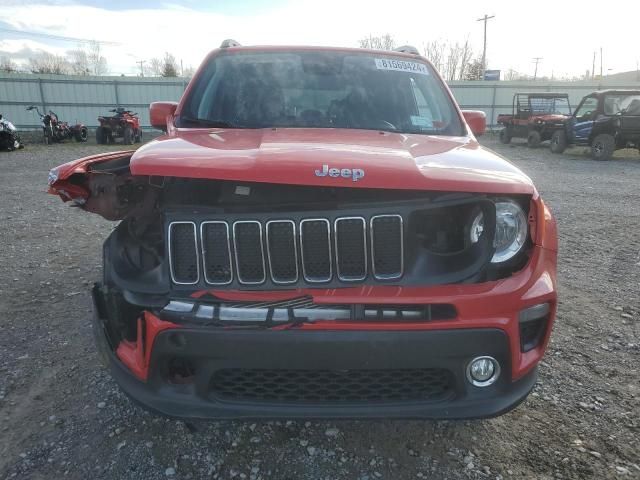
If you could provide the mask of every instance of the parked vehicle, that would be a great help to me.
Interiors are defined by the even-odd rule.
[[[49,191],[80,208],[120,222],[105,242],[103,279],[93,288],[95,333],[99,352],[122,389],[148,408],[167,415],[198,418],[367,417],[475,418],[502,414],[519,404],[534,386],[556,314],[556,224],[529,177],[475,140],[487,127],[484,112],[459,110],[449,89],[431,63],[410,46],[396,51],[309,47],[242,47],[227,41],[208,56],[179,102],[151,103],[150,124],[166,133],[135,151],[100,154],[63,164],[50,172]]]
[[[497,122],[505,127],[500,132],[500,141],[505,144],[510,143],[512,138],[526,138],[528,146],[534,148],[539,146],[542,141],[550,140],[553,132],[571,113],[568,93],[517,93],[513,97],[511,114],[498,114]]]
[[[35,110],[41,121],[43,132],[43,141],[46,145],[53,143],[59,143],[73,138],[78,142],[86,142],[88,138],[88,130],[86,126],[80,123],[73,125],[69,125],[68,122],[60,121],[56,113],[50,110],[45,114],[41,113],[37,106],[31,105],[25,110],[30,111]]]
[[[574,114],[556,127],[552,135],[550,146],[552,153],[562,153],[569,145],[587,146],[591,148],[592,157],[597,160],[610,160],[615,150],[627,148],[640,148],[640,90],[605,90],[594,92],[584,97],[577,108]]]
[[[96,140],[98,144],[115,143],[115,138],[122,138],[124,144],[140,143],[142,140],[142,131],[139,122],[138,114],[120,107],[108,111],[115,113],[111,116],[102,116],[98,117],[99,126],[96,131]]]
[[[4,150],[11,151],[24,147],[17,130],[15,126],[9,121],[3,118],[2,114],[0,114],[0,150]]]

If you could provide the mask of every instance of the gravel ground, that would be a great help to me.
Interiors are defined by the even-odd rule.
[[[34,145],[18,152],[0,153],[0,221],[0,478],[145,479],[233,478],[242,479],[394,479],[417,478],[442,479],[571,479],[640,478],[640,292],[640,155],[629,151],[604,164],[593,161],[577,148],[562,156],[551,155],[546,148],[531,150],[521,145],[502,146],[489,136],[482,141],[509,158],[532,177],[558,219],[560,231],[560,302],[558,319],[547,356],[541,366],[539,382],[529,399],[513,412],[492,420],[461,422],[397,421],[355,422],[214,422],[191,425],[150,415],[129,402],[98,362],[90,331],[90,284],[100,276],[101,244],[114,224],[72,208],[44,193],[48,168],[72,159],[105,150],[105,146],[71,144],[50,146]]]

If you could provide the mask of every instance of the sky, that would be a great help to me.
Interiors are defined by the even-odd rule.
[[[422,0],[382,1],[368,0],[230,0],[166,2],[147,0],[36,0],[4,0],[0,9],[0,56],[7,56],[19,62],[41,50],[62,54],[79,46],[77,41],[62,41],[4,31],[8,29],[52,34],[60,36],[112,42],[101,46],[111,74],[136,75],[140,68],[136,61],[160,57],[166,52],[172,53],[186,67],[197,67],[208,52],[219,46],[223,39],[232,38],[244,45],[289,44],[357,47],[359,39],[371,35],[391,34],[398,44],[411,44],[421,50],[424,43],[434,40],[463,42],[468,38],[477,53],[481,54],[483,41],[483,23],[476,20],[486,14],[496,16],[488,22],[487,68],[516,71],[532,75],[534,68],[533,57],[541,57],[537,75],[558,78],[584,75],[592,67],[593,55],[597,51],[596,74],[600,69],[600,51],[602,47],[603,74],[635,70],[640,60],[640,50],[637,38],[640,14],[640,0],[618,0],[615,10],[600,6],[594,12],[595,2],[537,0],[531,3],[497,0],[481,2],[474,0],[437,1]]]

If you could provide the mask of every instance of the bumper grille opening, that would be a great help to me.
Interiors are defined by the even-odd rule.
[[[447,369],[400,369],[378,370],[307,370],[285,369],[222,369],[215,372],[210,383],[210,389],[213,396],[222,400],[245,401],[309,403],[318,402],[322,403],[424,401],[438,401],[449,397],[453,392],[453,376]]]
[[[546,330],[548,316],[545,317],[527,321],[520,321],[520,343],[522,352],[527,352],[537,347],[542,339]]]

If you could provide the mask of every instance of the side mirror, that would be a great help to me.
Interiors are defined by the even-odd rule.
[[[462,113],[472,133],[477,136],[480,136],[484,134],[486,130],[486,115],[483,111],[473,110],[463,110]]]
[[[150,104],[150,122],[152,127],[166,132],[168,120],[174,116],[177,106],[177,102],[154,102]]]

